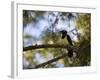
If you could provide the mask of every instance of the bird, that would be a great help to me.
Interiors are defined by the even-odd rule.
[[[66,36],[68,42],[72,47],[73,45],[73,44],[71,39],[66,30],[61,30],[63,31],[60,31],[62,35],[61,39],[62,38],[63,40]],[[68,57],[72,57],[73,55],[73,50],[72,49],[68,49]]]

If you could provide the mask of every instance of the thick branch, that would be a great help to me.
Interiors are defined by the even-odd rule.
[[[76,47],[75,46],[67,45],[61,44],[63,45],[55,44],[44,44],[46,45],[42,44],[44,45],[38,45],[30,46],[23,48],[23,51],[31,50],[35,49],[46,48],[61,48],[74,49],[72,50],[76,52]]]

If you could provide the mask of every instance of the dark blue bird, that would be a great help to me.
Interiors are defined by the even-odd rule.
[[[66,37],[69,44],[73,46],[72,41],[69,35],[68,35],[66,30],[59,31],[62,33],[62,39],[64,39]],[[72,57],[73,55],[73,50],[72,49],[68,49],[68,57]]]

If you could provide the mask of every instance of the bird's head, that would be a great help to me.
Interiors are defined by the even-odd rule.
[[[63,30],[59,32],[62,34],[62,39],[64,39],[67,34],[67,31],[66,30]]]
[[[62,30],[59,32],[64,33],[68,34],[67,33],[67,31],[66,30]]]

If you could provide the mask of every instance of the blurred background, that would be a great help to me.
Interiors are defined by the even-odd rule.
[[[78,54],[74,52],[74,57],[70,59],[67,56],[63,58],[59,59],[58,60],[44,66],[38,68],[54,68],[71,67],[86,66],[90,66],[91,64],[91,28],[91,14],[89,13],[66,12],[44,11],[25,10],[24,10],[23,11],[23,48],[30,46],[46,45],[48,44],[63,45],[61,44],[68,45],[68,41],[65,39],[61,39],[61,35],[60,31],[65,30],[69,33],[68,34],[71,38],[75,46],[79,46],[80,50],[79,54],[77,55]],[[35,49],[31,50],[23,51],[23,69],[34,69],[35,66],[41,64],[45,62],[53,59],[66,53],[67,55],[68,50],[64,48],[42,48],[38,49]],[[84,50],[81,50],[82,49]]]

